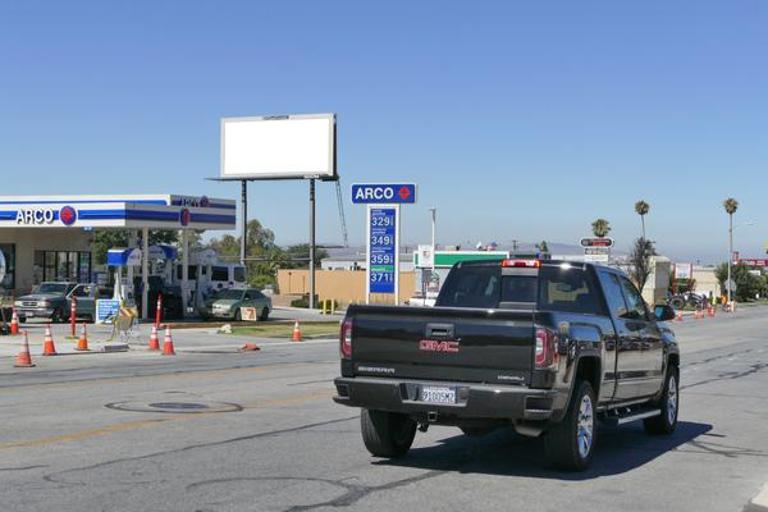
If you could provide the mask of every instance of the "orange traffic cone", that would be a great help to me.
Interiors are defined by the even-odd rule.
[[[29,345],[27,333],[25,331],[24,336],[24,341],[22,347],[22,351],[17,354],[16,361],[14,365],[16,367],[32,367],[36,366],[32,363],[31,356],[29,349]]]
[[[292,341],[297,342],[301,342],[302,340],[302,336],[300,327],[299,322],[300,321],[296,320],[294,326],[292,337]]]
[[[148,348],[151,351],[156,351],[160,350],[158,334],[156,325],[152,325],[152,328]]]
[[[47,325],[45,333],[43,353],[42,356],[53,356],[57,355],[57,354],[51,332],[51,328],[50,325]]]
[[[163,347],[162,355],[175,355],[174,345],[173,344],[170,326],[166,326],[166,330]]]
[[[81,332],[79,339],[78,344],[75,350],[80,351],[91,351],[88,347],[87,332],[86,323],[82,323]]]
[[[11,323],[10,326],[10,334],[13,335],[18,335],[19,333],[19,319],[17,311],[16,312],[15,307],[13,310]]]

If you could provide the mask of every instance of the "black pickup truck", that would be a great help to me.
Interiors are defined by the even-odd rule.
[[[336,403],[362,408],[361,427],[365,446],[376,457],[403,457],[411,447],[417,427],[424,432],[431,424],[457,426],[467,435],[482,435],[498,427],[512,425],[519,434],[544,437],[548,458],[556,468],[584,470],[591,461],[597,434],[597,420],[614,425],[642,419],[647,433],[668,434],[675,430],[678,410],[679,350],[673,333],[664,322],[674,318],[674,309],[662,304],[649,311],[636,287],[620,270],[595,264],[531,260],[502,260],[458,263],[449,274],[433,308],[374,306],[350,306],[340,331],[341,376],[335,380]]]

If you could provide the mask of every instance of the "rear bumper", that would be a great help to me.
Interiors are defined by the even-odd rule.
[[[437,423],[460,423],[464,420],[475,420],[546,421],[556,415],[553,406],[557,392],[550,390],[533,389],[522,386],[505,386],[467,383],[358,377],[352,378],[335,378],[337,394],[333,399],[336,403],[349,406],[409,414],[414,417],[437,418]],[[418,400],[419,390],[422,385],[446,386],[456,389],[457,403],[448,405],[427,403]]]

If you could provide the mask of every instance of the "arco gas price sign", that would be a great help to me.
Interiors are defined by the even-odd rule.
[[[366,228],[367,268],[366,303],[370,302],[370,294],[394,294],[397,305],[399,294],[399,259],[400,237],[400,205],[416,203],[416,185],[411,183],[391,183],[389,184],[352,184],[352,199],[354,204],[367,204]]]

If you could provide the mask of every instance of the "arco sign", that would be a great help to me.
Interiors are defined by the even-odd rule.
[[[46,208],[33,208],[29,209],[19,209],[16,214],[16,224],[23,225],[48,225],[53,223],[56,217],[54,209]]]

